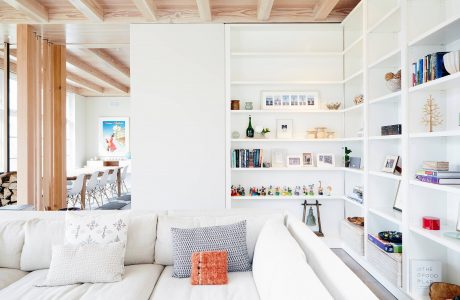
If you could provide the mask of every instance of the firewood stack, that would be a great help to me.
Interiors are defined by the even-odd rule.
[[[0,206],[15,204],[17,201],[17,173],[15,172],[7,172],[9,173],[4,173],[0,175]]]

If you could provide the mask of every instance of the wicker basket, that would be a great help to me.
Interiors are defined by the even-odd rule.
[[[394,78],[386,81],[387,87],[390,91],[395,92],[401,90],[401,79],[399,78]]]

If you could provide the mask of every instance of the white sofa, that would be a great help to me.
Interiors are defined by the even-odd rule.
[[[63,243],[65,212],[14,212],[0,213],[0,299],[124,299],[183,300],[187,299],[200,300],[241,299],[246,300],[259,299],[264,300],[287,299],[377,299],[371,291],[340,260],[331,250],[302,223],[282,212],[274,212],[246,210],[223,210],[219,211],[207,211],[131,212],[125,261],[125,273],[122,281],[113,283],[81,284],[53,287],[36,287],[35,285],[45,278],[50,264],[52,245]],[[229,281],[228,285],[212,286],[192,286],[189,279],[179,279],[171,277],[172,270],[171,227],[180,227],[185,228],[228,224],[247,219],[247,242],[250,257],[253,261],[253,271],[229,273]],[[100,211],[96,212],[80,212],[102,214],[111,212]]]

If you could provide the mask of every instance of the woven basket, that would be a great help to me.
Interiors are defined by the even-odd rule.
[[[395,92],[401,90],[401,79],[399,78],[392,78],[394,79],[387,80],[386,83],[387,87],[390,91]]]

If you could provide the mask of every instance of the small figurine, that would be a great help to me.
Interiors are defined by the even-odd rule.
[[[309,190],[308,195],[312,196],[316,195],[314,193],[314,184],[310,184],[312,185],[309,185]]]
[[[260,195],[262,196],[266,196],[266,189],[263,185],[262,188],[260,190]]]
[[[294,195],[296,196],[300,196],[300,192],[301,190],[300,186],[296,186],[295,188]]]
[[[233,184],[231,187],[231,194],[232,198],[234,196],[238,196],[237,190],[235,186]]]
[[[273,196],[274,194],[273,187],[270,185],[268,189],[268,196]]]
[[[306,195],[304,196],[308,195],[308,190],[306,186],[304,184],[303,186],[303,190],[302,188],[303,192],[303,195]]]
[[[275,196],[280,196],[280,189],[281,188],[277,187],[275,189]]]
[[[321,181],[319,181],[318,194],[319,195],[323,195],[323,189]]]
[[[332,186],[328,185],[330,186],[327,186],[326,191],[326,195],[328,196],[332,196]]]
[[[288,196],[292,196],[292,190],[289,186],[287,189],[287,194]]]
[[[237,185],[239,186],[237,187],[236,192],[237,196],[245,196],[245,191],[244,187],[241,187],[241,185]]]

